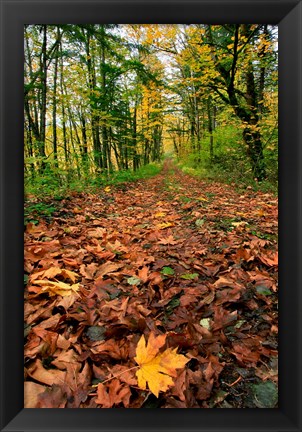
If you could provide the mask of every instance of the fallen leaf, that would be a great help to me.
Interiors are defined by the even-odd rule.
[[[48,292],[50,296],[60,295],[63,296],[69,296],[73,293],[78,291],[80,287],[81,286],[77,283],[78,284],[69,285],[63,282],[55,282],[47,280],[37,280],[33,282],[37,285],[43,286],[42,287],[42,292]]]
[[[205,220],[203,219],[198,219],[195,221],[195,225],[198,227],[200,227],[204,224]]]
[[[64,388],[63,388],[58,385],[55,384],[50,387],[47,387],[44,392],[39,394],[37,404],[35,408],[64,408],[66,407],[67,397],[66,393]]]
[[[131,285],[139,285],[141,283],[141,279],[135,276],[134,276],[127,278],[127,282]]]
[[[166,213],[162,212],[158,212],[153,216],[156,218],[161,218],[166,216]]]
[[[24,384],[24,408],[36,408],[38,400],[38,396],[45,391],[46,387],[31,381],[26,381]]]
[[[66,375],[66,372],[56,369],[52,369],[46,370],[43,366],[41,360],[37,359],[35,363],[28,369],[28,373],[32,378],[41,383],[51,386],[52,384],[56,384],[60,385],[64,384]]]
[[[156,227],[161,230],[165,229],[166,228],[174,226],[174,224],[170,222],[162,222],[164,223],[157,224]]]
[[[123,403],[124,407],[128,407],[131,394],[130,387],[121,383],[118,379],[115,379],[110,382],[106,384],[101,384],[103,383],[98,384],[97,394],[97,398],[95,402],[103,408],[111,408],[115,405],[120,405],[118,404]]]
[[[166,335],[156,336],[151,332],[149,338],[147,345],[143,334],[137,345],[135,360],[140,367],[136,374],[138,381],[138,386],[145,391],[147,383],[151,392],[158,398],[159,391],[165,392],[168,388],[174,384],[172,377],[177,377],[176,369],[183,368],[189,360],[184,356],[176,353],[177,348],[173,349],[169,348],[161,353],[159,353],[160,348],[165,344],[166,339]]]
[[[170,235],[164,238],[160,238],[158,242],[159,244],[168,245],[174,245],[178,243],[178,241],[175,241],[172,235]]]
[[[267,254],[263,254],[259,255],[259,259],[265,264],[270,267],[273,266],[277,266],[278,264],[278,252],[274,252],[276,253]]]
[[[116,272],[118,270],[122,267],[123,267],[123,264],[121,263],[118,264],[118,263],[107,262],[99,266],[96,274],[97,278],[96,280],[101,279],[106,275],[110,273]]]
[[[161,271],[162,274],[166,276],[173,275],[175,274],[175,270],[174,272],[173,268],[169,267],[163,267]]]
[[[129,369],[128,367],[121,365],[114,365],[111,369],[113,376],[118,377],[119,380],[129,385],[129,386],[133,386],[137,385],[137,380],[135,376],[134,370],[131,368]]]
[[[211,319],[207,318],[203,318],[205,319],[201,319],[199,323],[200,325],[208,330],[210,330],[211,326]]]
[[[185,273],[187,274],[183,274],[179,277],[186,280],[192,280],[198,277],[200,275],[196,273],[189,274],[191,273]]]

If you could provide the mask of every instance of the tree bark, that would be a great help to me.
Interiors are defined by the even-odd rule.
[[[58,65],[58,61],[59,45],[57,45],[56,48],[56,52],[54,68],[53,85],[53,120],[52,124],[53,128],[53,143],[54,163],[55,167],[58,168],[57,139],[57,87]],[[61,39],[60,38],[60,31],[58,26],[57,31],[57,40]]]
[[[43,39],[41,61],[41,88],[42,86],[41,93],[41,100],[40,123],[40,139],[38,143],[40,155],[42,159],[41,164],[41,172],[45,171],[46,165],[45,140],[46,136],[46,119],[47,97],[47,24],[42,26],[43,35]]]

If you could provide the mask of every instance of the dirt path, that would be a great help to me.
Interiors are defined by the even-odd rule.
[[[239,195],[233,187],[216,183],[207,183],[184,174],[168,159],[161,174],[149,179],[104,189],[97,195],[77,195],[61,202],[61,207],[51,220],[27,225],[25,236],[25,269],[28,280],[25,292],[25,351],[26,399],[29,406],[74,407],[107,407],[114,406],[137,407],[274,407],[277,402],[277,200],[273,196],[248,189]],[[138,389],[134,371],[126,372],[104,384],[106,391],[102,393],[93,386],[134,366],[135,349],[141,334],[148,334],[167,334],[167,346],[174,347],[191,360],[175,380],[175,386],[157,398],[148,392]]]

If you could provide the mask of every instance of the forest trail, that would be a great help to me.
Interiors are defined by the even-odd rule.
[[[274,407],[277,400],[277,279],[278,263],[277,240],[278,221],[276,196],[247,189],[238,193],[231,185],[206,182],[185,174],[168,158],[161,173],[151,178],[100,189],[99,194],[79,194],[63,200],[51,219],[27,224],[25,235],[25,269],[27,282],[25,292],[25,400],[30,407],[174,407],[178,408],[195,407]],[[190,360],[175,379],[175,385],[157,398],[145,390],[138,388],[134,370],[126,371],[135,366],[134,356],[138,341],[143,333],[147,336],[151,333],[167,335],[167,347],[175,347]],[[96,385],[109,379],[104,385]]]

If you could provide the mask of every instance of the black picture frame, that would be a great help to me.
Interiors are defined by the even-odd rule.
[[[284,431],[288,432],[301,431],[301,328],[301,265],[301,91],[301,1],[293,0],[152,0],[112,0],[108,1],[96,0],[0,0],[1,6],[1,220],[1,316],[1,431],[148,431]],[[23,342],[23,165],[23,24],[96,23],[104,23],[235,23],[262,23],[279,24],[279,206],[280,320],[280,366],[279,409],[262,409],[158,410],[155,414],[152,410],[114,409],[50,409],[23,409],[23,375],[22,370]]]

